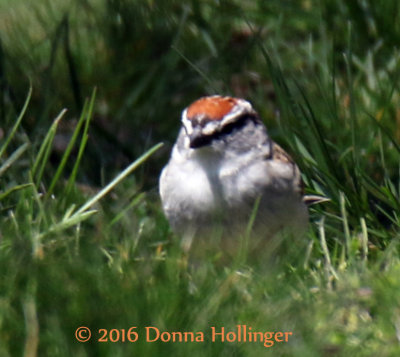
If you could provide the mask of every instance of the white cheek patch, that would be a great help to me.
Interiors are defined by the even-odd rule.
[[[190,140],[188,136],[187,135],[184,139],[184,145],[186,148],[190,148]]]

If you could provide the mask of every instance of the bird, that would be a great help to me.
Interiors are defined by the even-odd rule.
[[[291,157],[276,143],[270,137],[260,117],[248,100],[228,96],[212,95],[199,98],[182,111],[181,127],[167,164],[162,170],[159,181],[159,190],[163,211],[169,222],[173,232],[182,238],[182,249],[186,252],[190,251],[193,241],[208,242],[218,238],[224,247],[238,246],[238,240],[246,233],[250,238],[253,249],[258,249],[260,244],[285,231],[295,235],[300,235],[307,229],[308,219],[308,210],[305,201],[300,170]]]

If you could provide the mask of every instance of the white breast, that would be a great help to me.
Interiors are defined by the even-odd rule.
[[[160,193],[165,210],[181,210],[181,212],[190,211],[185,213],[195,216],[203,212],[211,212],[216,206],[215,190],[206,171],[195,160],[182,162],[177,164],[172,162],[167,166],[163,170],[160,182]]]

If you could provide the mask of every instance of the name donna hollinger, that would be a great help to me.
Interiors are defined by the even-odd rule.
[[[204,342],[206,338],[209,338],[213,342],[244,343],[263,343],[264,347],[271,347],[276,343],[289,342],[289,336],[293,336],[293,332],[275,332],[267,331],[263,332],[257,331],[253,331],[251,326],[243,325],[237,325],[235,330],[228,330],[223,327],[210,327],[209,337],[206,337],[203,331],[194,332],[188,331],[183,332],[179,331],[160,331],[157,327],[149,326],[145,327],[146,335],[146,342],[155,342],[159,341],[164,343],[171,342]]]

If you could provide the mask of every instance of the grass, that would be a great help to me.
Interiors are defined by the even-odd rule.
[[[399,329],[400,147],[399,76],[398,27],[399,7],[396,1],[362,1],[349,3],[343,0],[283,2],[169,1],[163,2],[110,0],[40,1],[33,3],[4,0],[0,2],[0,138],[0,356],[123,356],[127,355],[298,356],[397,356],[400,351]],[[247,97],[264,118],[271,136],[290,152],[301,169],[307,193],[327,196],[331,201],[310,207],[310,227],[306,239],[300,242],[284,241],[273,258],[267,251],[259,253],[274,264],[243,258],[223,266],[216,262],[217,251],[195,267],[182,264],[179,238],[172,234],[160,208],[156,181],[178,129],[180,111],[198,96],[217,92]],[[234,332],[240,324],[257,331],[294,332],[287,343],[276,343],[268,349],[261,342],[212,342],[212,327]],[[146,342],[146,327],[156,327],[161,331],[204,332],[204,342]],[[137,342],[99,342],[103,329],[117,329],[121,339],[133,326],[138,334]],[[80,325],[93,330],[90,342],[76,342],[75,332]],[[116,340],[116,331],[106,337]]]

